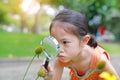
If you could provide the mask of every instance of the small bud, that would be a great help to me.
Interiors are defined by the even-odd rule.
[[[35,53],[38,54],[42,53],[44,49],[44,47],[43,46],[39,46],[35,49]]]
[[[38,74],[39,77],[44,77],[45,75],[45,71],[46,73],[45,69],[40,69],[37,74]]]
[[[99,61],[97,64],[97,69],[101,69],[100,70],[104,69],[106,65],[105,61]]]

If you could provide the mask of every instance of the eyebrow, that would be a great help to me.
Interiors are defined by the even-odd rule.
[[[65,37],[62,38],[58,41],[62,41],[60,40],[64,41],[65,40],[70,41],[70,39],[68,38],[63,38]]]

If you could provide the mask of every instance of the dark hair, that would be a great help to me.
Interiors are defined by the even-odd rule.
[[[58,21],[59,22],[65,22],[71,24],[75,26],[73,31],[72,29],[72,32],[76,35],[80,37],[83,37],[88,34],[88,30],[87,25],[85,18],[86,17],[82,14],[78,12],[71,10],[67,9],[63,9],[65,10],[60,11],[55,17],[52,22],[50,26],[50,32],[52,27],[53,23],[54,25],[54,22]],[[95,48],[97,46],[97,42],[96,41],[93,37],[92,35],[91,38],[88,43],[88,45]]]

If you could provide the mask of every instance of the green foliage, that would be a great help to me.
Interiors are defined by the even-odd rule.
[[[111,19],[108,24],[107,27],[107,29],[113,33],[114,33],[115,37],[116,37],[116,41],[120,41],[120,22],[119,24],[120,18],[118,17],[114,17],[116,18]]]
[[[11,20],[8,12],[9,12],[9,7],[7,6],[8,5],[2,2],[0,2],[0,24],[10,24]]]
[[[110,1],[106,0],[89,0],[88,2],[84,3],[83,7],[84,7],[86,3],[87,6],[85,10],[82,11],[86,14],[86,16],[87,20],[89,29],[90,31],[90,33],[92,33],[96,34],[97,30],[98,26],[99,28],[99,25],[103,24],[101,25],[105,25],[107,22],[106,18],[109,17],[107,15],[111,13],[112,13],[111,10],[112,9],[117,7],[115,6],[117,3],[116,4],[117,0],[108,0]],[[97,23],[93,22],[95,18],[98,20],[95,16],[97,16],[101,19],[100,20],[99,19],[100,23]]]
[[[39,17],[41,18],[40,21],[41,24],[39,25],[43,26],[44,30],[45,28],[49,29],[47,28],[51,25],[49,24],[52,19],[52,18],[46,15],[47,14],[43,14]]]
[[[65,0],[37,0],[39,3],[43,5],[44,4],[49,4],[53,6],[57,6],[56,7],[60,5],[64,5],[63,4]]]
[[[20,8],[20,4],[22,3],[22,0],[8,0],[8,3],[7,3],[10,8],[10,12],[12,12],[14,14],[20,14],[22,12]]]
[[[0,32],[0,57],[9,57],[13,56],[14,57],[24,57],[33,56],[35,54],[34,51],[35,48],[40,45],[40,41],[43,37],[49,35],[45,33],[45,34],[43,33],[39,35],[35,35],[30,33],[29,34],[19,33],[14,33]]]
[[[86,16],[88,24],[88,26],[90,33],[95,34],[96,34],[98,26],[102,24],[105,25],[106,29],[108,28],[113,29],[113,25],[112,23],[114,22],[115,29],[111,31],[115,34],[116,37],[117,35],[117,39],[120,40],[118,26],[119,26],[118,21],[115,21],[115,22],[112,20],[113,18],[112,14],[114,9],[118,11],[119,14],[120,12],[120,0],[35,0],[37,1],[41,4],[39,5],[50,4],[52,6],[54,6],[58,8],[61,4],[62,5],[66,8],[71,9],[84,13]],[[8,24],[6,25],[12,24],[16,24],[14,25],[19,26],[22,28],[30,26],[28,27],[30,28],[34,25],[34,21],[33,16],[31,16],[27,17],[26,13],[24,14],[21,9],[20,6],[20,5],[22,2],[22,0],[8,0],[8,3],[4,3],[3,1],[5,0],[0,0],[0,24]],[[45,18],[43,14],[42,16],[43,18],[39,21],[42,23],[39,23],[43,26],[45,25],[46,27],[45,21],[46,23],[45,19],[50,20],[50,19],[46,17]],[[96,20],[95,16],[99,16],[100,18],[100,23],[95,24],[95,23],[90,24],[94,19],[95,18]],[[19,14],[19,15],[21,19],[21,23],[20,20],[17,20],[13,19],[12,15],[14,14]],[[23,18],[23,22],[22,20]]]
[[[20,14],[21,12],[20,6],[19,6],[22,0],[8,0],[8,2],[4,3],[6,2],[0,1],[0,24],[5,24],[10,25],[10,24],[15,22],[15,25],[16,23],[13,18],[12,15],[13,14]]]

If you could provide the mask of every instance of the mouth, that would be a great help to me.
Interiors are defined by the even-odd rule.
[[[64,57],[64,56],[59,54],[58,57]]]
[[[64,56],[59,54],[58,57],[58,58],[62,58],[66,56]]]

